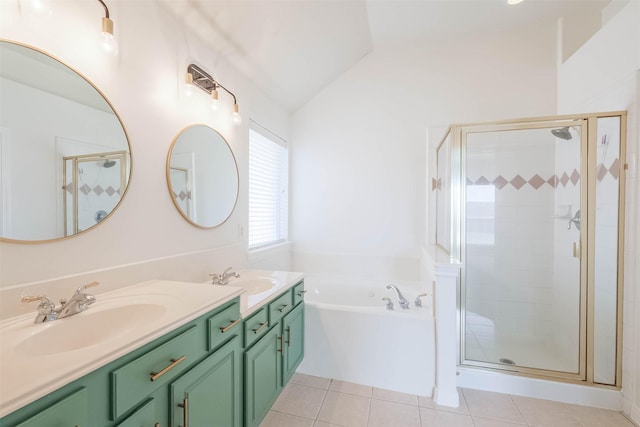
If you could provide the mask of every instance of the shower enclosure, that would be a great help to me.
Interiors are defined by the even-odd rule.
[[[624,207],[624,169],[626,112],[549,117],[488,123],[451,126],[437,151],[438,174],[431,185],[436,195],[436,243],[463,263],[459,293],[460,364],[618,387],[621,375],[622,278]]]

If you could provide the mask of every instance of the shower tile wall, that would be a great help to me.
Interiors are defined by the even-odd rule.
[[[496,362],[501,358],[513,359],[518,365],[533,366],[546,363],[521,344],[524,340],[538,348],[547,346],[552,335],[553,291],[553,278],[554,186],[558,184],[555,179],[553,137],[534,132],[510,132],[470,134],[467,141],[466,232],[466,310],[467,314],[466,359]]]

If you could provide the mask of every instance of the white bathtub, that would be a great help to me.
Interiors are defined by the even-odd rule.
[[[431,396],[433,390],[435,373],[435,353],[434,324],[431,295],[423,298],[423,308],[416,308],[414,304],[415,297],[420,293],[418,286],[395,283],[411,304],[409,311],[401,309],[392,291],[385,288],[386,283],[340,283],[322,278],[305,276],[306,296],[305,357],[297,371],[305,374],[314,375],[408,393]],[[394,303],[394,311],[387,310],[381,297],[390,297]]]

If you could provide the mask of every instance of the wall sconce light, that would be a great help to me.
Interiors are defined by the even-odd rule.
[[[102,19],[102,33],[103,39],[102,46],[107,53],[118,54],[118,45],[115,39],[113,29],[113,22],[109,16],[109,11],[107,6],[103,0],[98,0],[103,7],[105,11],[105,15]]]
[[[218,107],[218,88],[222,89],[233,97],[233,105],[232,122],[237,125],[238,125],[242,122],[237,101],[236,96],[212,77],[212,76],[196,65],[190,64],[187,69],[185,80],[187,94],[188,96],[193,87],[197,87],[211,96],[211,108],[216,111]]]

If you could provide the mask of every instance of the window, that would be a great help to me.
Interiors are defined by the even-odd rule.
[[[280,243],[287,239],[288,223],[288,151],[285,141],[253,122],[250,131],[249,156],[249,216],[248,245],[249,249],[255,249]]]

